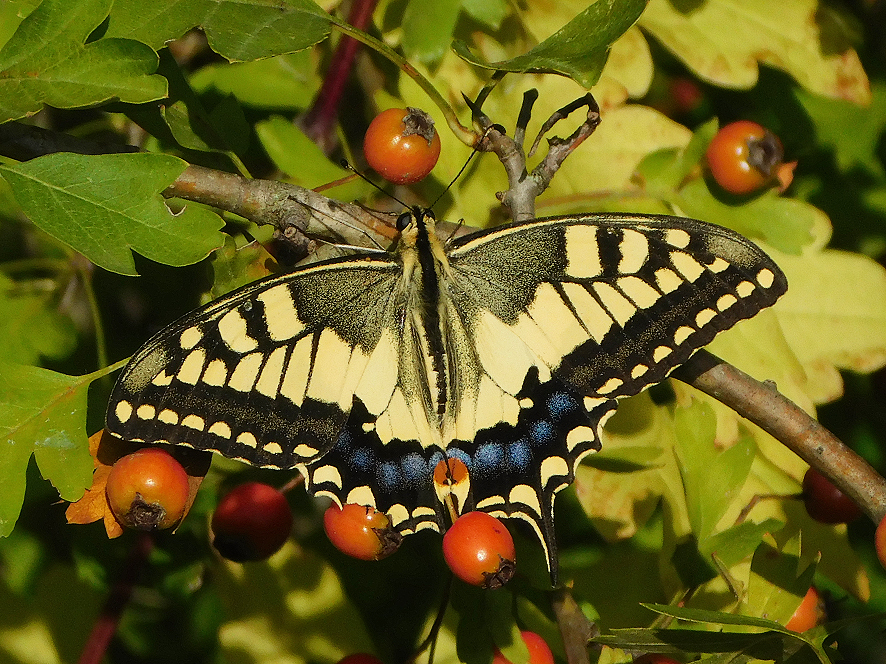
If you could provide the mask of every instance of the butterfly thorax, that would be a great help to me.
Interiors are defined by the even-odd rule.
[[[441,299],[441,285],[450,267],[441,241],[435,235],[435,220],[431,212],[416,208],[410,211],[407,222],[405,214],[397,224],[402,227],[400,242],[397,250],[404,267],[401,288],[404,299],[402,336],[405,344],[416,346],[422,361],[413,366],[414,371],[406,371],[406,375],[413,374],[418,379],[412,387],[420,391],[419,395],[429,420],[441,428],[448,403],[449,385],[452,377],[447,375],[446,347],[440,314],[445,306]]]

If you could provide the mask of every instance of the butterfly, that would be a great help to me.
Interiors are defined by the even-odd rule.
[[[474,510],[527,520],[542,543],[554,584],[558,577],[553,515],[554,494],[571,484],[581,458],[601,448],[601,429],[619,400],[658,382],[721,331],[773,304],[788,286],[782,271],[757,246],[731,230],[682,217],[630,214],[584,214],[513,223],[446,241],[437,238],[434,215],[418,207],[398,217],[399,240],[390,252],[370,252],[321,262],[249,284],[179,319],[152,338],[129,360],[110,397],[106,420],[108,431],[127,440],[185,445],[267,468],[300,470],[311,493],[383,510],[403,536],[425,529],[445,531],[451,521],[447,503],[458,513]],[[434,479],[434,470],[459,460],[468,474],[458,482]]]

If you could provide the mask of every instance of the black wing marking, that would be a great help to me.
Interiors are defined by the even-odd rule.
[[[291,468],[321,456],[333,446],[350,410],[355,390],[377,405],[393,392],[397,367],[390,368],[397,351],[385,330],[396,308],[391,296],[401,267],[388,259],[339,260],[251,284],[183,317],[157,334],[134,356],[121,375],[111,395],[106,421],[109,432],[129,440],[181,444],[218,453],[264,467]]]

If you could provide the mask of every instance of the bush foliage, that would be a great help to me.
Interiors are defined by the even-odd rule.
[[[137,0],[7,0],[0,8],[0,535],[0,662],[70,662],[79,657],[110,588],[132,563],[141,540],[131,532],[111,539],[101,525],[66,524],[65,505],[80,500],[101,466],[90,453],[89,436],[101,430],[114,370],[160,327],[199,305],[284,264],[269,226],[212,206],[163,197],[188,168],[230,173],[314,188],[346,176],[338,157],[360,164],[362,134],[374,114],[387,107],[420,106],[434,117],[444,145],[432,176],[401,195],[436,201],[471,154],[464,141],[471,114],[463,100],[496,80],[482,108],[512,134],[523,93],[533,87],[539,94],[528,129],[532,138],[549,115],[591,89],[601,108],[602,124],[565,162],[537,203],[538,216],[605,210],[685,215],[730,227],[762,245],[785,271],[791,288],[778,305],[716,338],[710,350],[754,377],[774,381],[782,393],[824,422],[881,470],[885,459],[886,272],[878,262],[886,253],[886,78],[886,13],[881,2],[804,0],[599,0],[595,2],[389,0],[376,7],[349,79],[330,66],[348,23],[347,8],[305,0],[187,0],[144,3]],[[630,663],[632,654],[654,650],[712,662],[830,662],[839,648],[854,661],[881,661],[885,646],[867,620],[885,607],[886,578],[873,557],[873,523],[826,526],[809,519],[797,497],[807,464],[786,447],[718,402],[675,380],[624,402],[607,426],[603,452],[589,458],[556,504],[563,577],[571,587],[575,613],[594,620],[602,635],[589,656],[607,664]],[[520,571],[510,586],[490,593],[448,583],[437,533],[409,536],[395,556],[374,564],[346,559],[322,535],[322,506],[298,489],[289,493],[295,516],[294,536],[269,562],[240,565],[220,560],[209,546],[208,519],[223,490],[251,478],[282,486],[296,473],[270,473],[216,458],[178,532],[157,534],[107,654],[107,661],[334,662],[350,652],[374,651],[386,662],[408,661],[427,634],[441,604],[445,609],[433,661],[488,664],[495,644],[516,664],[527,658],[519,630],[542,633],[561,662],[566,658],[541,552],[532,536],[515,525]],[[754,119],[778,135],[796,168],[791,186],[737,199],[724,193],[705,172],[703,154],[720,123]],[[508,186],[500,161],[481,153],[435,206],[436,215],[482,228],[504,218],[495,194]],[[827,593],[832,621],[799,636],[783,628],[813,581]],[[359,179],[322,192],[338,200],[390,206],[385,198]],[[318,111],[333,79],[345,84],[336,117]]]

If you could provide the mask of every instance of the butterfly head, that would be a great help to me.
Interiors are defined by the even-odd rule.
[[[413,206],[398,216],[395,227],[400,233],[401,246],[413,247],[421,243],[421,239],[430,236],[434,236],[436,220],[433,213],[430,209]]]

